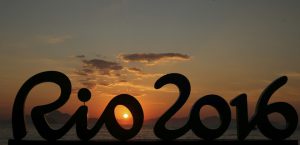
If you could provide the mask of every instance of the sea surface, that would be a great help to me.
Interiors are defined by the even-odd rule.
[[[7,145],[8,141],[8,139],[12,139],[12,129],[10,124],[8,125],[1,124],[0,127],[0,145]],[[144,127],[132,140],[158,140],[158,138],[154,135],[152,127]],[[34,127],[34,126],[30,125],[28,126],[27,127],[27,131],[28,133],[24,139],[29,140],[44,140],[37,132]],[[108,131],[104,128],[102,128],[97,135],[93,138],[90,140],[116,140],[115,138],[110,135]],[[232,139],[236,140],[237,138],[236,133],[236,129],[228,129],[219,139]],[[73,128],[62,138],[59,140],[79,140],[76,135],[75,128]],[[267,138],[262,135],[259,131],[260,130],[253,130],[248,136],[246,139],[264,139],[268,140]],[[183,139],[200,139],[190,131],[183,136],[179,138],[178,139],[178,140]],[[287,139],[299,140],[300,132],[300,130],[296,130],[293,135],[289,138]],[[300,142],[297,143],[300,144]]]

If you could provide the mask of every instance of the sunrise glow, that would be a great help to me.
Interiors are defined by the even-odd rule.
[[[128,119],[129,115],[125,113],[124,115],[123,113],[123,118],[126,119]]]
[[[190,80],[191,90],[188,100],[175,114],[172,118],[188,118],[193,105],[205,95],[214,94],[221,96],[228,102],[241,93],[247,93],[249,115],[255,111],[255,105],[264,88],[277,78],[284,75],[289,78],[288,83],[273,95],[271,101],[289,102],[296,110],[300,110],[299,90],[300,86],[300,43],[299,39],[300,29],[300,1],[268,1],[243,2],[238,0],[232,1],[216,1],[212,0],[200,1],[154,1],[131,0],[127,1],[106,1],[76,2],[71,5],[66,1],[29,2],[25,1],[20,2],[6,1],[1,4],[1,8],[0,59],[1,69],[0,74],[1,82],[0,121],[10,122],[13,105],[16,94],[25,81],[35,74],[49,70],[62,72],[70,79],[71,85],[68,102],[55,110],[60,112],[53,117],[64,122],[84,103],[78,99],[78,91],[82,88],[87,88],[91,93],[91,97],[85,104],[88,108],[88,119],[95,120],[100,117],[111,100],[120,94],[129,94],[138,100],[142,107],[145,121],[155,121],[171,107],[177,101],[180,91],[174,84],[167,84],[159,89],[154,88],[155,82],[164,75],[170,73],[179,73],[186,76]],[[24,115],[30,115],[33,107],[51,103],[57,99],[62,91],[66,91],[54,83],[41,83],[28,93]],[[121,124],[131,125],[134,118],[133,111],[119,104],[114,111],[116,120]],[[199,111],[203,118],[214,116],[218,116],[216,111],[206,106]]]

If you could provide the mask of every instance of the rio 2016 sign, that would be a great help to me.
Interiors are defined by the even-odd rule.
[[[88,107],[84,105],[80,106],[67,122],[59,129],[52,129],[47,123],[44,115],[59,108],[67,102],[71,93],[71,83],[67,76],[57,71],[47,71],[35,75],[26,81],[17,93],[13,107],[12,118],[13,136],[15,140],[22,140],[26,135],[26,127],[24,119],[24,109],[26,98],[31,89],[37,85],[46,82],[56,83],[62,89],[59,98],[55,101],[49,104],[37,106],[33,107],[31,114],[32,120],[36,129],[41,136],[48,141],[54,141],[61,138],[71,129],[73,125],[76,125],[76,132],[79,139],[85,141],[92,139],[98,132],[104,124],[111,135],[121,141],[129,140],[138,134],[143,125],[144,117],[143,108],[135,97],[127,94],[121,94],[113,98],[108,104],[103,113],[99,118],[93,128],[87,129],[87,117]],[[213,140],[221,136],[228,129],[231,119],[231,112],[229,104],[221,96],[215,95],[206,95],[195,102],[190,112],[189,118],[186,124],[180,128],[175,130],[170,130],[166,128],[166,123],[185,103],[189,96],[191,88],[189,81],[185,76],[177,73],[172,73],[163,76],[156,81],[154,86],[157,90],[167,84],[173,84],[177,86],[179,90],[179,95],[177,100],[157,121],[154,127],[154,132],[156,136],[162,140],[174,140],[184,135],[190,130],[201,139],[208,140]],[[277,102],[268,104],[268,102],[274,92],[284,85],[288,79],[285,75],[277,79],[268,86],[262,93],[257,103],[255,113],[250,119],[248,117],[247,94],[240,94],[229,103],[236,108],[237,126],[237,139],[243,141],[256,126],[265,137],[273,140],[284,140],[293,134],[297,127],[298,121],[297,111],[289,104],[285,102]],[[218,128],[214,129],[207,128],[201,121],[199,115],[200,110],[204,105],[209,105],[215,108],[219,115],[221,123]],[[118,122],[113,111],[117,105],[123,105],[129,109],[133,117],[133,123],[131,129],[124,129]],[[269,120],[268,115],[272,113],[279,113],[285,118],[286,124],[286,128],[282,129],[275,128]],[[83,102],[89,101],[91,95],[90,90],[83,88],[78,91],[78,99]]]

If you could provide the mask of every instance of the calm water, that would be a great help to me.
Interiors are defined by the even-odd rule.
[[[7,145],[7,143],[8,139],[12,138],[12,130],[10,125],[0,125],[0,145]],[[154,140],[158,139],[154,134],[152,128],[143,128],[137,136],[132,139],[135,140],[141,140],[145,139],[150,140],[148,139]],[[112,137],[106,129],[101,129],[99,132],[92,140],[116,140],[116,139]],[[34,127],[32,126],[28,126],[28,133],[25,139],[38,140],[43,140],[36,131]],[[236,130],[230,129],[229,129],[219,138],[222,139],[236,139]],[[248,139],[267,139],[257,130],[253,130],[247,138]],[[75,129],[73,129],[63,137],[62,140],[78,140],[77,136],[76,135]],[[197,139],[199,138],[192,133],[194,132],[188,132],[188,133],[178,139]],[[288,139],[294,139],[299,140],[300,131],[298,130]]]

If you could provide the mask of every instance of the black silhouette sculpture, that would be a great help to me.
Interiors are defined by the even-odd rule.
[[[135,137],[142,127],[144,118],[143,110],[139,102],[133,96],[126,94],[122,94],[118,95],[111,100],[93,127],[89,129],[87,123],[87,119],[88,107],[84,104],[91,99],[91,93],[88,89],[83,88],[78,91],[78,99],[83,103],[64,125],[60,128],[55,130],[49,126],[45,118],[45,114],[53,111],[64,105],[69,99],[71,92],[71,83],[67,76],[57,71],[47,71],[35,75],[26,81],[22,86],[16,96],[13,107],[12,118],[12,123],[14,140],[8,140],[11,145],[28,143],[33,144],[50,144],[64,136],[75,124],[78,138],[84,143],[73,141],[61,141],[60,144],[68,143],[77,144],[97,144],[97,142],[86,142],[95,136],[101,128],[104,123],[110,134],[122,142]],[[190,94],[191,87],[188,79],[183,75],[176,73],[172,73],[163,76],[156,81],[154,86],[157,90],[167,84],[173,84],[177,86],[179,90],[179,96],[176,102],[159,118],[154,127],[154,132],[157,137],[161,139],[161,144],[176,139],[191,130],[199,137],[205,141],[185,141],[171,142],[174,144],[191,144],[198,143],[221,144],[221,141],[212,141],[222,135],[228,128],[231,120],[231,111],[227,102],[220,96],[212,94],[203,97],[196,101],[191,110],[187,123],[179,129],[173,130],[167,129],[165,125],[171,118],[186,102]],[[276,102],[268,105],[268,102],[274,92],[284,85],[288,81],[287,77],[283,76],[271,83],[262,93],[258,101],[256,108],[255,113],[250,120],[248,119],[247,98],[247,94],[242,94],[233,99],[229,104],[236,107],[237,125],[237,136],[239,141],[226,141],[232,144],[271,144],[275,143],[292,144],[297,144],[297,141],[282,141],[292,135],[297,127],[298,121],[297,111],[290,104],[283,102]],[[21,140],[26,136],[26,127],[24,119],[24,108],[27,96],[33,87],[45,82],[49,82],[57,84],[61,90],[59,98],[55,101],[49,104],[36,106],[32,109],[31,114],[32,120],[39,134],[49,142],[31,141],[25,141]],[[219,114],[221,123],[218,128],[214,129],[207,128],[201,121],[199,115],[200,110],[204,105],[209,105],[215,108]],[[115,116],[114,111],[117,105],[123,105],[129,109],[133,117],[133,126],[129,129],[124,129],[118,122]],[[286,129],[276,129],[269,120],[268,115],[275,112],[280,114],[286,119]],[[264,136],[271,139],[271,142],[261,141],[243,141],[256,126]],[[132,143],[141,144],[152,143],[141,141]],[[108,144],[120,144],[114,143],[102,142]],[[160,143],[154,140],[153,144]]]
[[[54,102],[50,104],[42,106],[37,106],[39,107],[41,112],[37,112],[33,114],[45,114],[57,109],[65,104],[69,98],[71,91],[71,83],[67,76],[59,72],[51,71],[47,72],[43,72],[36,75],[32,77],[25,82],[17,93],[13,107],[12,116],[12,123],[13,135],[15,139],[19,140],[23,138],[27,134],[25,125],[24,116],[24,107],[27,95],[33,87],[41,83],[47,82],[51,82],[56,84],[60,86],[61,92],[60,97]],[[52,139],[57,138],[55,139],[62,137],[71,127],[76,119],[74,116],[78,116],[79,115],[74,115],[66,124],[64,127],[57,131],[52,132],[54,131],[52,129],[44,136],[44,134],[39,132],[40,134],[47,139]],[[47,124],[43,116],[37,123],[36,119],[33,119],[34,123],[40,126],[41,123],[43,127],[46,123]],[[40,131],[41,127],[37,127],[37,130]],[[40,118],[40,116],[35,116],[37,117],[32,117],[35,118]],[[32,112],[35,112],[36,109],[33,109]],[[74,114],[78,114],[79,112],[78,111]],[[51,136],[52,137],[47,137],[47,136]],[[48,127],[46,126],[46,128],[50,128]]]
[[[164,76],[157,80],[155,84],[155,88],[158,89],[167,84],[175,84],[179,90],[179,96],[174,105],[169,108],[159,119],[155,125],[154,130],[156,136],[164,140],[173,140],[183,135],[190,129],[199,137],[208,140],[212,140],[221,136],[225,132],[229,125],[231,120],[231,113],[230,108],[226,101],[222,97],[215,95],[208,95],[201,98],[196,102],[192,108],[188,122],[181,128],[174,130],[168,130],[165,126],[166,122],[183,106],[190,94],[190,84],[187,78],[180,74],[172,73]],[[248,122],[247,98],[246,94],[242,94],[232,100],[231,105],[237,107],[237,132],[239,140],[244,140],[249,133],[256,125],[262,133],[265,136],[273,140],[282,140],[290,136],[294,132],[297,127],[298,121],[297,111],[290,105],[284,102],[278,102],[267,105],[268,102],[273,93],[287,82],[287,77],[283,76],[271,83],[263,92],[260,97],[256,107],[256,112],[252,119]],[[221,124],[218,129],[210,129],[203,125],[199,117],[199,110],[205,105],[209,105],[215,108],[219,113]],[[286,120],[287,127],[283,130],[273,127],[268,119],[267,115],[275,112],[280,113]]]
[[[187,124],[180,128],[176,130],[168,130],[165,126],[166,122],[182,107],[188,98],[191,90],[190,84],[187,78],[179,74],[168,74],[162,77],[157,80],[154,86],[157,90],[158,89],[167,84],[175,84],[178,88],[180,93],[178,98],[174,105],[169,108],[158,120],[154,127],[154,131],[155,135],[161,139],[166,140],[172,140],[177,138],[185,134],[190,128],[190,123],[188,122]]]
[[[127,140],[135,136],[140,130],[143,124],[144,117],[142,108],[139,102],[135,98],[131,96],[126,94],[122,94],[117,96],[111,100],[101,116],[95,125],[92,129],[87,129],[87,117],[88,107],[84,105],[79,107],[75,113],[66,123],[64,126],[59,129],[55,130],[50,127],[45,119],[44,115],[48,113],[57,109],[66,103],[69,98],[71,91],[71,84],[68,78],[63,74],[59,72],[53,71],[49,71],[40,73],[32,77],[23,84],[16,97],[13,108],[12,119],[13,134],[15,139],[20,140],[26,135],[26,129],[24,119],[24,105],[28,94],[33,87],[41,83],[48,82],[52,82],[60,86],[61,90],[61,94],[59,98],[55,102],[45,105],[37,106],[33,108],[31,114],[33,122],[38,132],[41,136],[47,140],[51,141],[56,140],[60,138],[66,134],[71,128],[75,123],[78,137],[82,140],[88,140],[96,135],[104,123],[111,135],[120,140]],[[120,126],[116,119],[114,114],[114,110],[117,105],[123,105],[128,108],[131,112],[133,116],[133,124],[131,129],[125,129]],[[89,100],[91,96],[90,90],[84,88],[79,90],[78,97],[80,101],[85,102]]]
[[[216,138],[220,136],[225,132],[229,125],[231,118],[231,114],[230,109],[228,105],[224,99],[219,96],[215,95],[209,95],[205,96],[197,101],[193,107],[190,114],[190,118],[186,124],[181,128],[174,130],[169,130],[164,127],[166,123],[184,104],[187,100],[189,96],[190,92],[190,84],[187,78],[180,74],[175,73],[171,73],[164,76],[157,80],[155,84],[155,88],[158,89],[167,84],[174,84],[178,87],[179,91],[179,96],[177,100],[174,105],[169,108],[169,110],[161,116],[155,125],[154,130],[156,136],[164,140],[172,140],[177,138],[183,135],[191,129],[198,136],[204,139],[211,140]],[[202,123],[199,117],[199,110],[205,105],[210,105],[216,108],[220,115],[221,121],[222,122],[220,127],[216,129],[210,129],[206,127]]]
[[[237,120],[237,129],[238,139],[242,140],[246,138],[246,137],[255,126],[256,125],[262,134],[267,137],[274,140],[281,140],[289,137],[296,130],[298,122],[298,118],[296,110],[292,106],[287,103],[283,102],[278,102],[270,104],[267,104],[273,93],[285,84],[287,83],[288,78],[285,76],[279,78],[270,84],[262,93],[259,99],[257,104],[255,113],[249,122],[248,120],[247,99],[247,94],[242,94],[237,97],[231,101],[231,105],[236,106],[237,112],[236,110]],[[275,113],[273,112],[279,113],[285,118],[286,122],[286,128],[282,130],[274,127],[271,123],[268,118],[268,114]]]

